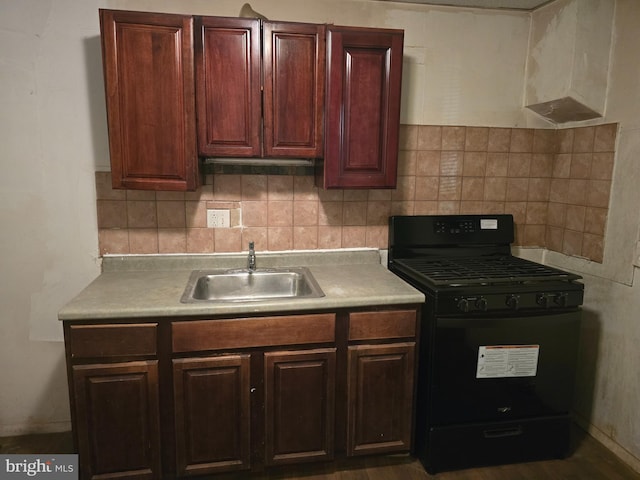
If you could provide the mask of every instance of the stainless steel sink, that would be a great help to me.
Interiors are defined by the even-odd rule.
[[[252,270],[243,269],[233,270],[193,270],[181,299],[181,303],[216,302],[240,302],[287,298],[306,298],[323,297],[324,294],[309,270],[305,267],[297,267],[293,268],[262,269]]]

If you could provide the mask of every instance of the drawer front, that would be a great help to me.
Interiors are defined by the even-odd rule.
[[[417,314],[416,310],[394,310],[390,311],[360,312],[353,312],[349,314],[349,340],[365,340],[395,338],[415,337],[416,333],[416,328]]]
[[[314,314],[312,315],[301,315],[212,320],[172,322],[172,346],[173,352],[183,352],[253,347],[264,347],[282,345],[335,342],[335,314]]]
[[[92,325],[71,325],[69,329],[67,345],[72,358],[115,357],[122,356],[142,356],[157,355],[157,322],[148,324],[114,324]]]

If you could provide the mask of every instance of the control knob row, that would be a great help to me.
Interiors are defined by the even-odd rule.
[[[549,308],[552,300],[557,306],[563,307],[567,306],[568,297],[567,293],[563,292],[563,293],[554,294],[544,293],[538,294],[536,298],[536,303],[541,306],[545,308]]]
[[[488,303],[485,297],[480,297],[476,299],[461,298],[457,303],[457,307],[460,311],[465,312],[469,312],[472,303],[476,310],[486,311],[488,307]]]

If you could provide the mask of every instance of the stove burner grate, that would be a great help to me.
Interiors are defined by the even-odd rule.
[[[582,277],[517,257],[500,255],[501,256],[475,257],[425,257],[396,260],[399,265],[403,265],[435,285],[442,286],[503,284],[515,284],[558,280],[565,281],[572,281]]]

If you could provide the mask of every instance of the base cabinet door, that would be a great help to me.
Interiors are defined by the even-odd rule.
[[[177,476],[205,474],[250,469],[250,354],[245,354],[199,358],[173,359],[175,415]]]
[[[80,463],[80,474],[82,479],[161,479],[161,469],[159,423],[158,376],[157,360],[109,364],[76,365],[72,367],[74,404]]]
[[[415,342],[389,344],[348,346],[348,425],[347,454],[351,456],[378,453],[408,451],[411,446],[412,409],[413,405]]]
[[[266,453],[265,464],[270,465],[285,464],[319,460],[329,460],[333,458],[334,452],[335,370],[336,348],[327,348],[304,351],[265,352],[265,439]]]

